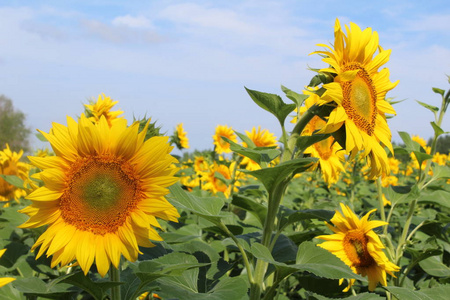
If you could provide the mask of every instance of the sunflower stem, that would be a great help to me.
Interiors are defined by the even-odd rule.
[[[242,255],[243,260],[247,273],[248,279],[250,284],[254,284],[253,274],[253,270],[249,262],[249,260],[245,250],[242,246],[238,239],[229,230],[223,222],[220,222],[219,225],[220,228],[225,231],[225,232],[235,243],[239,250]]]
[[[113,282],[120,282],[120,262],[117,269],[113,266],[110,267],[109,271],[110,281]],[[112,287],[111,292],[111,300],[121,300],[120,285],[115,285],[117,286]]]
[[[386,222],[386,217],[384,208],[383,197],[382,186],[381,177],[378,177],[376,183],[377,187],[378,201],[379,202],[381,219],[382,221]],[[388,224],[386,224],[382,229],[387,228]]]

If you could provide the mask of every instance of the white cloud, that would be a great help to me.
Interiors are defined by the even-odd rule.
[[[126,15],[117,17],[113,19],[112,24],[116,26],[124,26],[132,28],[151,28],[153,27],[151,21],[147,18],[143,16],[138,16],[134,17],[130,15]]]
[[[88,33],[94,36],[113,43],[158,43],[163,41],[165,39],[155,31],[151,29],[136,29],[136,27],[130,26],[112,26],[96,20],[85,20],[87,19],[81,21],[81,25],[86,31]],[[120,24],[120,22],[115,21],[116,24]],[[123,20],[121,24],[124,24]]]

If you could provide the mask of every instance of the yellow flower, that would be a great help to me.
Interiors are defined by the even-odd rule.
[[[203,190],[211,191],[214,194],[221,192],[228,198],[231,192],[231,186],[226,183],[221,179],[217,177],[216,173],[219,173],[226,180],[231,180],[232,172],[236,166],[235,162],[231,163],[229,167],[223,164],[219,164],[216,162],[214,162],[209,171],[205,179],[205,183],[202,187]],[[235,182],[235,188],[238,184],[238,182]]]
[[[116,111],[111,111],[112,107],[118,103],[118,101],[113,101],[110,97],[106,97],[103,93],[98,96],[97,102],[89,104],[85,104],[87,114],[92,122],[97,123],[99,122],[102,116],[104,116],[109,126],[118,119],[122,119],[123,118],[118,116],[124,113],[120,110]]]
[[[329,137],[306,148],[304,152],[312,157],[319,158],[318,164],[315,164],[314,168],[320,167],[324,181],[329,185],[336,183],[341,172],[345,170],[342,161],[344,161],[344,152],[339,144],[335,142],[334,137]],[[326,122],[318,116],[314,116],[305,127],[301,135],[304,136],[310,136],[324,127]],[[310,95],[305,102],[305,107],[301,107],[300,114],[301,115],[308,109],[316,103],[318,99],[318,95],[306,92]]]
[[[24,181],[24,186],[28,180],[29,165],[25,163],[19,161],[23,154],[22,150],[18,153],[10,150],[8,143],[6,144],[6,148],[0,152],[0,174],[5,175],[15,175]],[[27,192],[23,189],[18,188],[8,183],[2,178],[0,176],[0,202],[4,202],[12,200],[18,201],[19,198],[26,196]]]
[[[177,211],[164,197],[168,192],[167,188],[179,179],[173,175],[178,171],[171,165],[177,161],[169,154],[173,147],[169,146],[167,137],[153,137],[144,141],[148,125],[138,134],[139,122],[136,122],[128,128],[126,119],[119,119],[109,126],[105,117],[101,117],[99,123],[93,123],[82,114],[78,123],[70,117],[67,118],[68,127],[54,122],[49,134],[42,132],[52,146],[55,156],[41,157],[29,157],[32,164],[43,170],[35,176],[45,184],[26,197],[33,203],[20,211],[30,217],[20,228],[34,228],[49,225],[33,246],[32,251],[40,246],[37,258],[46,252],[47,257],[53,255],[51,266],[64,266],[76,260],[86,275],[94,261],[101,276],[106,275],[111,263],[117,268],[122,254],[128,261],[135,261],[140,252],[138,246],[149,247],[155,246],[150,240],[162,241],[155,227],[160,227],[156,217],[176,222],[179,215]]]
[[[252,140],[256,147],[268,147],[277,146],[277,138],[271,133],[266,129],[261,130],[261,126],[258,126],[257,130],[254,126],[251,132],[245,131],[247,136]],[[241,164],[246,166],[246,169],[251,170],[256,170],[261,168],[258,163],[254,161],[247,157],[244,157]],[[245,142],[243,147],[248,147]]]
[[[382,179],[382,185],[383,187],[396,186],[398,183],[398,178],[395,176],[389,175],[391,176],[383,176]]]
[[[388,205],[390,206],[392,204],[390,200],[388,200],[384,194],[382,194],[383,206],[387,206]]]
[[[390,50],[383,50],[378,44],[378,34],[367,27],[363,32],[355,23],[350,23],[350,28],[346,26],[347,35],[343,32],[338,19],[336,20],[334,48],[326,45],[319,45],[329,49],[315,52],[327,56],[322,60],[332,66],[319,71],[335,74],[334,82],[323,85],[326,90],[321,99],[321,104],[335,103],[335,109],[331,112],[326,125],[320,133],[331,133],[336,131],[344,125],[346,136],[345,149],[354,157],[358,151],[363,151],[364,157],[368,157],[371,169],[368,177],[373,178],[390,173],[387,154],[382,145],[386,146],[393,153],[391,141],[391,133],[386,121],[385,113],[395,114],[395,110],[385,99],[386,93],[398,84],[389,81],[389,71],[386,67],[380,71],[377,70],[389,60]]]
[[[392,173],[397,174],[398,174],[399,170],[399,167],[401,163],[402,162],[397,159],[396,159],[393,157],[389,157],[389,166]]]
[[[433,157],[432,161],[438,164],[438,165],[442,165],[445,166],[449,160],[449,156],[445,154],[440,154],[438,151]]]
[[[179,150],[189,148],[189,141],[187,137],[187,133],[185,132],[183,127],[183,123],[179,123],[178,125],[177,123],[176,129],[173,136],[171,138],[171,143],[175,144]]]
[[[331,235],[323,235],[316,237],[327,241],[317,245],[329,251],[339,258],[345,263],[357,274],[368,277],[369,283],[369,291],[373,291],[379,282],[384,286],[387,286],[386,277],[386,273],[396,277],[393,273],[399,271],[400,268],[388,260],[382,249],[385,248],[377,234],[371,229],[388,224],[382,221],[369,221],[368,218],[376,209],[372,210],[360,219],[349,207],[341,203],[342,215],[338,210],[330,221],[335,225],[326,224],[335,233]]]
[[[0,287],[2,287],[11,282],[15,280],[16,280],[16,278],[8,277],[1,277],[0,280]],[[6,251],[6,249],[2,249],[1,251],[0,249],[0,259]]]
[[[225,125],[218,125],[215,130],[215,134],[213,136],[213,143],[215,147],[215,151],[219,154],[226,153],[231,153],[230,144],[228,143],[221,137],[225,137],[232,141],[237,143],[237,137],[232,128]]]

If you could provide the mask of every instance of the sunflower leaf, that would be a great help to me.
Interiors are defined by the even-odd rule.
[[[269,194],[271,194],[274,188],[276,187],[283,181],[290,176],[304,171],[311,167],[317,160],[316,158],[300,158],[281,163],[277,166],[265,168],[253,171],[247,171],[242,171],[253,176],[257,178],[262,182]]]
[[[311,136],[299,136],[297,139],[296,146],[300,149],[304,150],[310,146],[327,138],[331,136],[331,134],[315,134]]]
[[[273,94],[256,91],[245,88],[248,93],[255,103],[262,108],[271,113],[277,118],[282,126],[284,126],[284,122],[286,118],[297,106],[296,104],[288,104],[284,103],[280,96]]]
[[[0,174],[1,179],[2,178],[8,183],[18,188],[24,189],[24,181],[20,178],[15,175],[8,175]]]
[[[259,164],[263,162],[268,163],[280,155],[280,151],[271,147],[256,147],[252,149],[244,147],[236,143],[225,137],[221,138],[230,144],[230,149],[235,152],[247,157]]]
[[[438,137],[443,134],[446,133],[445,131],[434,122],[429,123],[431,124],[435,133],[435,137]]]
[[[282,85],[281,84],[281,89],[286,95],[286,97],[293,101],[295,104],[296,102],[297,107],[300,107],[303,103],[309,96],[309,95],[302,94],[296,93],[298,92],[293,91]]]
[[[352,272],[352,271],[345,263],[328,251],[319,247],[311,242],[305,242],[299,245],[297,256],[296,264],[287,264],[276,261],[274,259],[268,248],[258,243],[253,243],[252,246],[251,251],[254,256],[275,266],[279,272],[281,276],[288,276],[288,275],[298,271],[302,272],[306,271],[320,277],[333,279],[348,278],[353,278],[366,281],[363,277]]]
[[[250,198],[239,195],[234,194],[233,197],[232,202],[231,202],[233,205],[245,210],[253,215],[257,218],[261,225],[263,225],[267,214],[267,207],[255,201]]]
[[[435,106],[430,105],[426,103],[416,100],[420,105],[426,108],[432,112],[434,113],[439,111],[439,108]]]
[[[390,292],[399,299],[418,300],[447,300],[450,292],[450,284],[445,286],[440,286],[426,289],[422,289],[418,291],[415,291],[410,288],[398,287],[390,286],[382,288]]]
[[[224,205],[224,200],[217,197],[197,197],[191,193],[187,193],[177,184],[173,184],[169,189],[170,193],[167,197],[168,201],[172,203],[176,207],[185,210],[189,211],[208,220],[216,225],[220,224],[221,220],[220,214],[221,210]]]

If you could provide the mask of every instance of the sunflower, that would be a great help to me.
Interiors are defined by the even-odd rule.
[[[336,183],[341,172],[345,170],[342,161],[344,161],[344,152],[338,143],[336,143],[333,137],[329,137],[316,143],[305,149],[304,153],[320,159],[318,161],[313,168],[320,167],[324,181],[329,185]],[[310,121],[305,127],[301,135],[304,136],[310,136],[319,131],[325,126],[326,122],[316,115]],[[300,107],[300,116],[308,109],[314,105],[318,100],[318,95],[304,91],[310,95],[305,101],[305,106]]]
[[[171,143],[175,144],[179,150],[189,148],[189,141],[187,137],[187,133],[185,132],[183,127],[183,123],[178,123],[180,124],[177,124],[174,134],[171,138]]]
[[[313,52],[325,55],[324,61],[331,66],[319,71],[336,74],[334,81],[323,86],[326,90],[322,96],[320,104],[331,104],[335,106],[328,119],[326,126],[322,129],[321,133],[332,133],[344,126],[346,135],[345,146],[346,151],[354,157],[358,151],[363,151],[364,157],[369,157],[370,173],[370,179],[390,172],[385,146],[393,153],[390,130],[387,124],[385,114],[396,114],[390,103],[385,100],[386,93],[394,88],[399,82],[392,83],[389,79],[389,71],[386,67],[380,71],[377,70],[389,60],[390,50],[383,50],[378,44],[378,34],[367,27],[363,32],[355,23],[350,23],[350,28],[346,26],[347,35],[343,32],[339,20],[336,19],[334,48],[323,44],[317,45],[329,48],[324,51]]]
[[[106,118],[108,125],[111,126],[113,122],[122,118],[118,116],[124,113],[119,110],[117,111],[111,111],[114,105],[118,104],[118,101],[114,101],[109,97],[102,94],[98,96],[97,102],[84,105],[86,109],[86,113],[90,120],[95,123],[99,122],[102,116]]]
[[[254,144],[257,147],[270,147],[277,146],[277,139],[274,134],[270,132],[266,129],[261,130],[261,126],[257,126],[259,128],[253,127],[251,132],[245,131],[246,134]],[[241,164],[246,166],[246,169],[251,170],[256,170],[261,168],[258,163],[254,161],[247,157],[244,157]],[[244,148],[249,146],[244,142]]]
[[[384,286],[387,286],[386,277],[386,273],[396,277],[393,273],[399,271],[400,268],[388,260],[382,249],[385,248],[377,234],[371,229],[388,224],[382,221],[368,221],[369,217],[376,209],[372,210],[360,219],[349,207],[341,203],[342,215],[338,210],[330,221],[335,225],[326,224],[335,233],[331,235],[323,235],[316,237],[327,241],[317,245],[329,251],[339,258],[345,263],[357,274],[368,277],[369,283],[369,291],[373,291],[379,282]]]
[[[24,185],[28,181],[28,177],[29,165],[25,163],[20,161],[23,154],[23,150],[18,151],[20,152],[11,151],[8,144],[6,144],[6,148],[0,151],[0,174],[5,175],[14,175],[18,177],[24,181]],[[27,192],[24,190],[10,184],[0,177],[0,202],[4,202],[12,200],[18,201],[19,198],[26,196]]]
[[[111,263],[117,268],[122,254],[128,261],[135,261],[140,251],[138,246],[149,247],[155,246],[150,240],[157,241],[162,240],[155,228],[160,226],[155,217],[176,222],[179,215],[177,211],[164,197],[168,192],[167,188],[178,180],[174,175],[177,169],[171,166],[178,161],[169,154],[173,147],[168,144],[168,137],[152,137],[144,142],[147,126],[138,134],[139,123],[135,122],[128,128],[126,119],[117,119],[110,127],[105,117],[101,117],[98,123],[93,123],[82,113],[78,123],[70,117],[67,118],[68,126],[54,123],[50,133],[42,133],[50,143],[56,156],[28,157],[34,165],[43,170],[35,176],[45,184],[26,197],[33,203],[20,211],[30,217],[20,228],[34,228],[49,225],[33,246],[32,251],[40,246],[37,258],[46,252],[47,257],[53,255],[51,266],[64,266],[76,260],[86,275],[94,261],[101,276],[106,275]]]
[[[204,179],[205,183],[202,187],[202,189],[212,192],[213,194],[217,194],[219,192],[223,193],[228,199],[231,193],[231,185],[230,185],[222,179],[229,181],[231,180],[233,171],[236,167],[236,162],[233,162],[228,166],[224,164],[219,164],[215,161],[210,167],[209,171],[206,175]],[[235,182],[235,188],[239,183],[240,182]],[[219,178],[219,176],[223,178]]]
[[[215,150],[218,154],[229,153],[231,152],[230,145],[229,143],[222,139],[222,137],[225,137],[232,141],[237,143],[237,137],[232,128],[227,126],[228,125],[218,125],[215,130],[215,134],[213,136],[213,143],[215,147]]]

